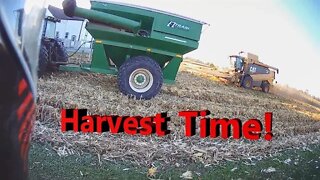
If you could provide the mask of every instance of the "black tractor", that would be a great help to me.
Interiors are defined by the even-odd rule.
[[[66,63],[68,60],[68,55],[65,48],[63,41],[57,37],[56,36],[56,23],[61,21],[62,20],[49,16],[45,18],[45,20],[44,25],[41,42],[41,46],[39,56],[38,74],[41,76],[45,73],[49,71],[51,71],[57,68],[59,64]]]

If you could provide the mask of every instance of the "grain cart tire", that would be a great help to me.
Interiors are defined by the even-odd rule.
[[[246,88],[247,89],[252,89],[253,87],[253,80],[251,76],[247,75],[248,76],[245,76],[242,82],[242,87]]]
[[[54,47],[55,50],[53,56],[56,56],[51,59],[55,60],[57,62],[67,62],[68,60],[68,55],[65,47],[62,41],[60,40],[55,40]]]
[[[38,72],[38,76],[41,76],[45,74],[48,68],[49,64],[49,54],[47,49],[45,45],[43,44],[41,44],[39,56]]]
[[[262,91],[266,93],[269,93],[270,87],[270,86],[269,82],[263,81],[261,85]]]
[[[149,57],[143,56],[136,56],[138,57],[133,57],[127,60],[123,63],[119,69],[118,76],[118,83],[120,91],[127,96],[132,97],[139,99],[150,99],[157,95],[162,87],[163,81],[163,76],[161,68],[158,63]]]

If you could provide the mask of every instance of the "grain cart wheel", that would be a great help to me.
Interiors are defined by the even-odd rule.
[[[246,88],[247,89],[252,89],[253,87],[253,80],[251,76],[247,75],[248,76],[245,76],[242,82],[242,87]]]
[[[261,85],[262,90],[263,92],[268,93],[270,88],[270,86],[269,82],[265,81],[263,81]]]
[[[163,80],[163,76],[162,71],[158,63],[152,59],[148,57],[144,56],[136,56],[138,57],[133,57],[124,62],[119,69],[118,78],[118,83],[120,90],[123,94],[138,98],[139,99],[150,99],[158,94],[162,86]]]
[[[45,45],[43,44],[41,44],[39,56],[38,72],[38,76],[42,76],[47,70],[49,63],[49,56],[48,51]]]

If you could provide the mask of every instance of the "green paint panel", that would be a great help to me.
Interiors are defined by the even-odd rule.
[[[176,58],[174,58],[170,61],[169,62],[163,69],[163,73],[164,79],[169,81],[174,82],[178,71],[181,63],[182,62],[182,58],[174,57]]]

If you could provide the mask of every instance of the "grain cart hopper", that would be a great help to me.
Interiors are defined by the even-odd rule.
[[[230,56],[230,59],[234,68],[232,74],[232,82],[236,83],[243,87],[248,89],[252,89],[254,87],[261,87],[262,91],[267,93],[275,78],[275,72],[279,73],[279,69],[265,64],[259,61],[259,60],[258,56],[247,52],[247,56],[242,56],[243,52],[240,52],[239,55],[234,55]]]
[[[135,97],[139,99],[149,99],[153,97],[160,91],[163,81],[169,83],[173,83],[183,57],[183,55],[198,48],[198,43],[200,38],[202,27],[205,23],[192,19],[167,12],[143,7],[115,2],[103,1],[91,1],[91,9],[77,8],[75,0],[65,0],[63,3],[64,13],[68,16],[72,17],[74,16],[84,18],[88,20],[86,28],[95,40],[92,57],[91,64],[81,64],[80,66],[70,65],[60,66],[60,70],[79,71],[84,71],[118,75],[118,84],[121,92],[126,95]]]

